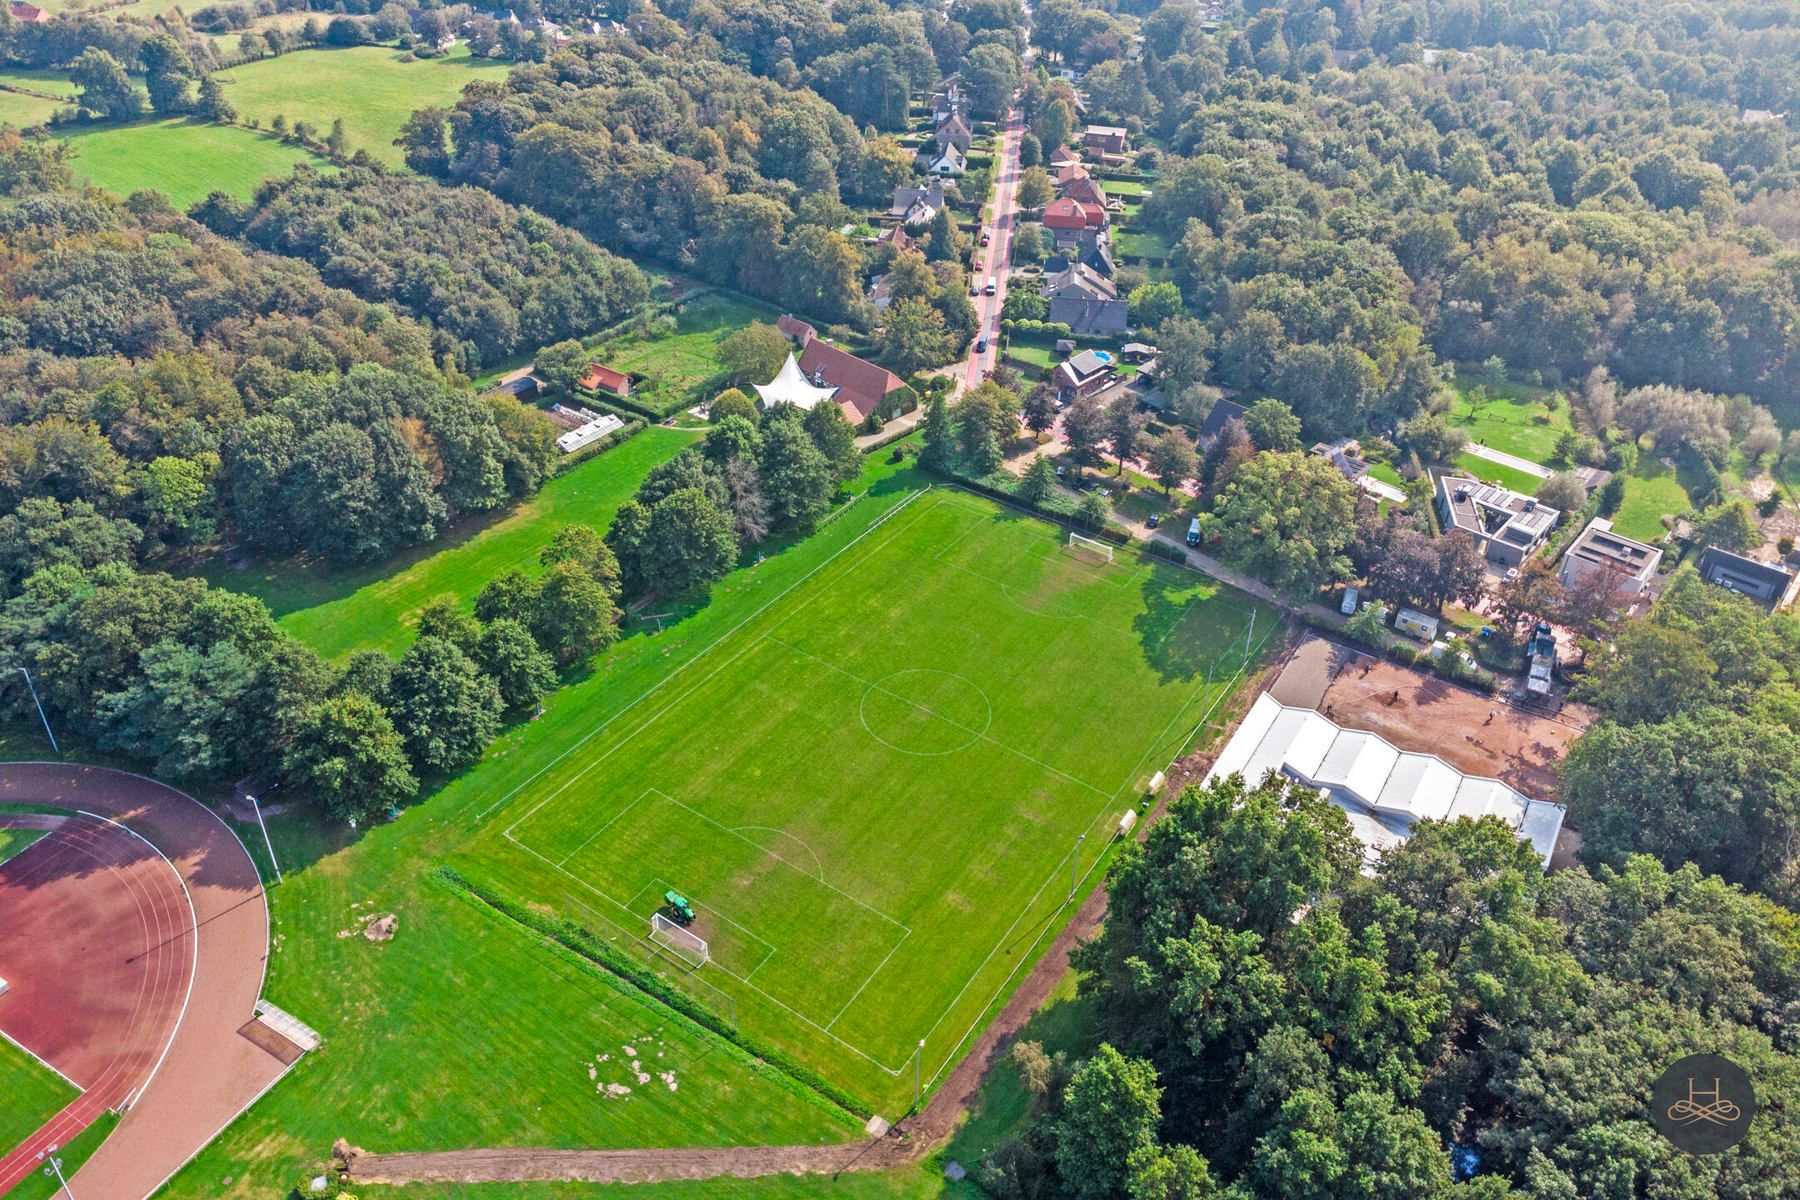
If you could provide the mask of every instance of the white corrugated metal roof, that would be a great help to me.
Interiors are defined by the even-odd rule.
[[[1528,798],[1497,779],[1465,775],[1435,755],[1400,751],[1374,733],[1343,729],[1314,710],[1284,706],[1266,693],[1260,695],[1233,738],[1221,751],[1206,781],[1240,773],[1253,785],[1275,770],[1322,789],[1349,817],[1351,825],[1373,860],[1380,852],[1405,840],[1416,820],[1493,816],[1505,822],[1533,845],[1547,864],[1563,821],[1561,806]]]

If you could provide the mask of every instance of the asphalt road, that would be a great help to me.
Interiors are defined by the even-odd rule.
[[[997,364],[1000,317],[1007,291],[1007,275],[1012,239],[1017,222],[1017,188],[1021,172],[1018,153],[1023,126],[1020,110],[1013,108],[1001,129],[997,154],[995,188],[988,210],[988,219],[983,228],[989,235],[989,246],[976,248],[975,258],[984,265],[972,275],[972,281],[984,286],[990,278],[997,284],[996,295],[970,297],[979,319],[977,339],[984,335],[989,339],[989,349],[977,354],[971,345],[970,355],[957,374],[968,389],[977,386]]]

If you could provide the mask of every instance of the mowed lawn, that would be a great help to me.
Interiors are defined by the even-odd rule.
[[[0,827],[0,864],[3,864],[43,837],[46,831],[33,829],[17,829]]]
[[[930,1081],[1063,918],[1071,887],[1091,888],[1120,818],[1234,685],[1251,649],[1252,602],[1210,579],[1123,553],[1116,565],[1094,564],[1067,553],[1064,531],[959,492],[932,491],[919,498],[714,644],[683,673],[582,738],[512,793],[492,796],[481,818],[485,832],[456,865],[517,899],[546,904],[645,953],[648,922],[670,888],[694,900],[712,960],[696,975],[696,992],[889,1117],[912,1100],[911,1057],[924,1038],[923,1073]],[[1262,611],[1255,647],[1278,625]]]
[[[1463,452],[1451,464],[1456,470],[1484,482],[1494,482],[1523,495],[1533,495],[1544,482],[1543,478],[1469,452]]]
[[[712,398],[711,384],[726,370],[717,353],[721,341],[754,320],[772,324],[780,314],[773,307],[733,295],[709,291],[686,302],[676,316],[675,330],[646,337],[633,334],[623,335],[595,349],[596,360],[640,378],[632,393],[635,402],[665,417]]]
[[[508,62],[470,58],[467,46],[459,45],[443,58],[403,60],[404,53],[389,45],[307,50],[242,64],[220,74],[228,96],[244,120],[258,119],[267,128],[276,116],[313,123],[322,139],[335,119],[343,119],[350,154],[363,149],[379,161],[394,167],[403,166],[403,152],[392,143],[409,115],[420,108],[453,105],[466,85],[477,80],[501,80],[513,66]]]
[[[432,816],[414,812],[351,846],[342,831],[321,829],[307,816],[288,814],[271,823],[288,875],[272,901],[276,946],[268,995],[323,1032],[326,1043],[173,1181],[168,1195],[209,1200],[254,1200],[283,1194],[325,1157],[338,1136],[371,1150],[436,1149],[508,1145],[574,1147],[733,1145],[850,1140],[858,1124],[716,1036],[703,1031],[623,982],[513,924],[439,881],[416,857],[418,825]],[[360,932],[373,917],[390,913],[400,922],[392,941],[373,943]]]
[[[1494,388],[1481,384],[1475,376],[1459,374],[1453,384],[1449,423],[1465,431],[1471,441],[1545,465],[1551,464],[1558,439],[1572,428],[1566,403],[1553,403],[1546,389],[1519,384],[1508,384]],[[1483,388],[1480,396],[1474,394],[1478,387]]]
[[[64,73],[20,68],[0,68],[0,84],[24,88],[57,96],[63,100],[53,100],[8,90],[0,90],[0,124],[9,124],[22,128],[46,123],[55,112],[73,99],[76,89]]]
[[[1612,519],[1615,531],[1626,537],[1653,542],[1659,541],[1667,531],[1662,519],[1666,515],[1683,513],[1692,507],[1692,502],[1675,471],[1648,452],[1642,452],[1635,469],[1626,477],[1623,497],[1619,510]]]
[[[346,570],[286,562],[239,571],[215,562],[204,572],[210,583],[263,598],[288,631],[330,659],[367,647],[399,655],[412,640],[416,615],[428,602],[445,593],[456,596],[467,610],[484,583],[511,568],[538,573],[537,557],[558,528],[566,524],[586,524],[602,530],[651,469],[674,456],[700,436],[693,432],[654,427],[550,480],[536,495],[492,521],[473,523],[396,561]]]
[[[908,494],[912,474],[882,458],[854,486],[866,494],[820,532],[727,579],[714,590],[712,605],[660,635],[628,637],[596,662],[593,672],[547,697],[544,715],[505,730],[480,765],[413,805],[400,819],[358,832],[326,824],[305,807],[271,817],[270,827],[286,880],[270,892],[275,945],[266,992],[270,999],[321,1031],[326,1044],[169,1184],[170,1200],[266,1200],[316,1172],[337,1136],[371,1149],[521,1145],[621,1147],[850,1140],[861,1126],[774,1068],[756,1063],[596,968],[479,906],[434,875],[444,856],[480,832],[480,810],[687,661],[792,579],[803,575]],[[614,1073],[628,1044],[648,1070],[647,1046],[615,1035],[639,1036],[655,1029],[664,1057],[648,1088]],[[357,932],[370,916],[392,912],[400,922],[393,941],[372,944]],[[614,1082],[635,1090],[610,1099],[596,1089]],[[238,827],[252,846],[261,842],[255,827]],[[676,1071],[676,1092],[658,1076]]]
[[[326,161],[267,135],[236,127],[179,119],[164,119],[121,125],[69,127],[53,133],[73,151],[71,166],[76,178],[123,197],[143,188],[162,192],[178,208],[185,209],[216,190],[247,198],[264,179],[289,173],[300,162],[326,167]]]
[[[0,1157],[4,1155],[78,1096],[76,1089],[10,1041],[0,1037]]]

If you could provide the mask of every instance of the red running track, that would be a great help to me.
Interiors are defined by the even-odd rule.
[[[168,1051],[193,982],[197,947],[195,914],[181,877],[156,849],[124,826],[83,814],[59,820],[47,835],[0,868],[0,977],[8,980],[11,990],[0,998],[0,1031],[84,1090],[77,1098],[0,1161],[0,1194],[38,1168],[37,1152],[66,1143],[110,1109],[123,1105],[146,1085]]]

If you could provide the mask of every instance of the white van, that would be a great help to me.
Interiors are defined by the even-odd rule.
[[[1201,536],[1201,527],[1199,519],[1195,517],[1191,521],[1186,537],[1186,544],[1192,547],[1196,547],[1200,544]]]

